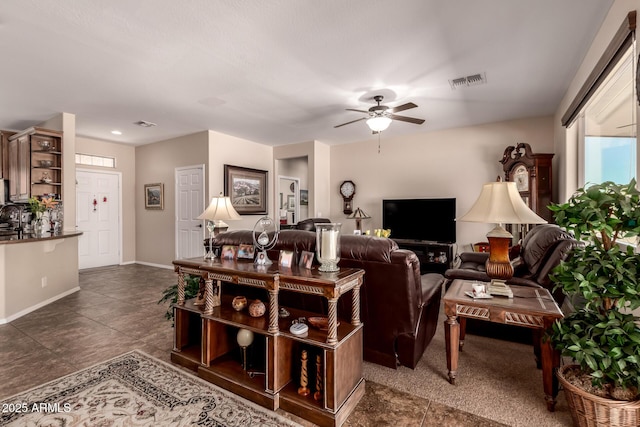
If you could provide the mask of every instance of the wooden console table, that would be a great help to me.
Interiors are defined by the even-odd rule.
[[[296,267],[285,269],[275,264],[267,267],[240,261],[206,261],[199,258],[173,261],[178,277],[178,301],[174,306],[175,322],[172,361],[197,372],[200,377],[270,409],[280,408],[322,426],[339,426],[344,422],[364,394],[364,380],[362,374],[362,324],[360,320],[359,292],[364,273],[361,269],[343,268],[337,273],[322,273],[315,268],[310,270]],[[290,317],[279,318],[278,294],[281,289],[324,297],[328,303],[328,331],[321,331],[310,326],[306,336],[293,335],[289,330],[292,320],[319,315],[289,307]],[[231,307],[233,296],[224,293],[224,282],[266,290],[268,301],[266,314],[261,317],[250,317],[246,310],[238,312]],[[265,370],[259,374],[243,370],[239,358],[240,350],[235,338],[239,329],[249,329],[257,337],[252,345],[255,351],[264,358]],[[196,306],[184,296],[185,275],[197,275],[204,279],[207,292],[205,306]],[[307,368],[311,393],[306,396],[298,394],[301,351],[306,350],[310,355]],[[353,303],[350,322],[338,322],[337,303],[340,296],[351,291]],[[319,386],[320,393],[313,397]]]
[[[463,346],[459,336],[464,335],[457,318],[474,318],[493,322],[526,327],[541,331],[548,329],[556,319],[562,318],[563,314],[547,289],[519,286],[511,286],[514,295],[513,299],[496,296],[491,299],[472,299],[464,293],[472,290],[471,281],[459,280],[454,280],[443,298],[445,313],[447,317],[445,321],[445,333],[446,351],[449,382],[455,385],[457,373],[459,352]],[[558,389],[558,382],[555,372],[560,363],[560,353],[552,347],[551,343],[542,339],[542,333],[533,334],[540,339],[539,345],[543,375],[543,384],[548,411],[554,411]]]

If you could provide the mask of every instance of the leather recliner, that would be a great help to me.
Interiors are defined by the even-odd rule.
[[[316,224],[321,223],[328,223],[332,222],[329,219],[325,218],[308,218],[297,223],[295,228],[299,230],[303,230],[315,232],[316,230]]]
[[[560,306],[564,299],[564,294],[559,290],[553,292],[553,284],[548,276],[560,262],[565,259],[570,251],[577,246],[582,244],[573,238],[570,234],[553,224],[544,224],[533,227],[527,234],[523,240],[519,252],[516,257],[512,258],[512,263],[514,267],[514,276],[506,282],[510,285],[541,287],[549,290]],[[447,270],[444,275],[448,281],[456,279],[491,281],[486,272],[485,264],[489,256],[488,253],[465,252],[460,255],[460,265],[456,268]]]

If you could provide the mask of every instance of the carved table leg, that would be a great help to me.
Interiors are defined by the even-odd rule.
[[[205,286],[206,292],[205,290],[206,298],[205,309],[204,314],[208,315],[213,314],[214,303],[213,284],[213,279],[207,278],[205,281]]]
[[[279,290],[275,289],[268,290],[269,296],[269,322],[268,333],[276,333],[279,331],[278,320],[278,314],[279,310],[278,305],[278,291]]]
[[[555,373],[560,364],[560,352],[554,349],[550,340],[540,339],[540,348],[543,379],[543,384],[546,402],[548,411],[553,412],[555,409],[556,399],[558,392],[558,380]]]
[[[331,345],[338,343],[337,336],[337,298],[329,298],[328,301],[328,328],[327,343]]]
[[[185,282],[184,275],[180,270],[178,273],[178,291],[177,304],[180,305],[184,305],[185,303]]]
[[[448,316],[444,323],[445,335],[446,351],[447,363],[449,382],[455,386],[456,381],[458,362],[459,350],[460,326],[455,315],[452,316]]]
[[[362,278],[358,278],[358,285],[355,286],[352,291],[352,314],[351,325],[357,326],[361,324],[360,317],[360,297],[359,292],[362,282]]]

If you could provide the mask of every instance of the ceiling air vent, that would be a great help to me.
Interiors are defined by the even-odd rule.
[[[133,123],[139,126],[148,128],[157,126],[157,124],[150,122],[142,120],[138,121]]]
[[[480,74],[476,74],[464,77],[456,78],[449,81],[450,85],[453,90],[463,87],[474,86],[480,85],[486,83],[486,73],[482,73]]]

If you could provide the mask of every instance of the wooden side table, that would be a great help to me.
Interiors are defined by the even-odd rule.
[[[454,280],[443,298],[446,317],[445,324],[445,335],[447,363],[449,382],[455,385],[457,373],[459,352],[461,348],[460,336],[461,330],[458,318],[474,318],[493,322],[526,327],[542,332],[551,326],[555,320],[564,316],[547,289],[518,286],[511,286],[515,297],[511,299],[497,296],[490,299],[475,299],[468,296],[464,293],[472,291],[472,282],[464,280]],[[541,365],[543,372],[543,384],[548,411],[554,411],[558,389],[558,381],[555,375],[555,371],[560,365],[560,354],[550,343],[542,339],[543,333],[537,333],[533,335],[540,338],[540,344]]]

